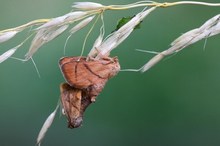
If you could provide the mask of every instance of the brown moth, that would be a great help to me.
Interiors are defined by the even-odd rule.
[[[63,107],[64,113],[67,117],[68,121],[68,127],[71,128],[76,128],[80,126],[81,126],[83,119],[83,114],[85,110],[91,102],[91,100],[89,96],[88,95],[86,90],[78,89],[75,88],[66,83],[62,83],[60,86],[61,96],[61,102]]]
[[[90,92],[90,96],[92,96],[92,101],[95,101],[95,97],[101,92],[109,78],[110,78],[116,75],[120,69],[120,66],[117,58],[115,57],[113,58],[107,57],[99,59],[100,60],[91,59],[87,61],[87,57],[65,57],[60,59],[59,64],[60,64],[60,68],[67,83],[71,86],[80,89],[85,89],[89,88]]]
[[[94,102],[99,93],[101,92],[109,78],[113,77],[118,73],[120,69],[120,65],[116,57],[113,58],[107,57],[102,58],[98,60],[93,59],[89,59],[85,57],[65,57],[60,59],[59,64],[63,75],[67,83],[60,84],[61,96],[61,100],[65,114],[67,118],[68,122],[68,128],[74,128],[78,127],[82,124],[83,118],[83,114],[85,110],[89,105],[90,103]]]
[[[87,61],[87,57],[65,57],[60,59],[59,64],[64,77],[69,85],[82,89],[82,88],[86,88],[103,80],[109,79],[111,77],[117,74],[117,73],[120,69],[120,66],[116,57],[114,58],[106,57],[98,60],[92,59],[91,59]]]

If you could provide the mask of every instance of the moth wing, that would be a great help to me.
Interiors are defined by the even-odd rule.
[[[81,122],[75,120],[81,117],[81,105],[82,91],[78,89],[76,89],[70,86],[66,83],[64,83],[60,85],[61,95],[61,102],[66,116],[69,124],[68,127],[73,128],[77,127],[81,125]]]
[[[76,87],[77,88],[86,88],[93,84],[92,83],[92,82],[88,80],[89,73],[81,61],[78,61],[78,57],[66,57],[60,60],[60,67],[64,77],[67,82],[68,83],[72,86]]]
[[[104,79],[108,79],[109,77],[110,71],[111,73],[111,66],[112,66],[110,62],[107,62],[102,60],[99,60],[95,61],[86,62],[85,66],[86,64],[86,66],[90,71],[92,73],[100,78]]]

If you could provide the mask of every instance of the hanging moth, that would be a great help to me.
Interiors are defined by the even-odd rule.
[[[60,59],[59,64],[60,68],[65,79],[67,83],[60,84],[61,97],[61,101],[63,109],[68,121],[68,128],[75,128],[81,126],[83,119],[83,114],[86,109],[91,103],[95,101],[96,98],[103,89],[107,81],[118,73],[120,69],[120,66],[117,57],[112,58],[108,57],[102,58],[97,60],[95,59],[88,59],[85,57],[65,57]]]

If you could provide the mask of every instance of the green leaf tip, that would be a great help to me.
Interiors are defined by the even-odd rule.
[[[134,17],[136,16],[127,16],[129,17],[124,17],[119,20],[116,27],[115,31],[117,31],[119,29],[128,22]],[[133,28],[135,29],[140,29],[141,27],[141,23],[142,21]]]

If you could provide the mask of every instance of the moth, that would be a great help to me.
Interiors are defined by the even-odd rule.
[[[88,92],[84,89],[77,89],[73,87],[66,83],[62,83],[60,86],[61,96],[61,101],[63,108],[65,116],[66,115],[68,122],[68,127],[71,128],[76,128],[80,126],[81,126],[83,119],[83,114],[85,110],[91,102],[90,97],[89,99]]]
[[[120,68],[120,65],[118,61],[117,57],[104,57],[98,60],[93,58],[79,57],[64,57],[60,59],[59,64],[62,73],[67,83],[60,84],[61,97],[61,101],[63,109],[68,121],[68,128],[75,128],[81,126],[83,120],[83,116],[84,112],[89,105],[93,102],[95,102],[96,98],[103,89],[108,80],[119,72]]]

